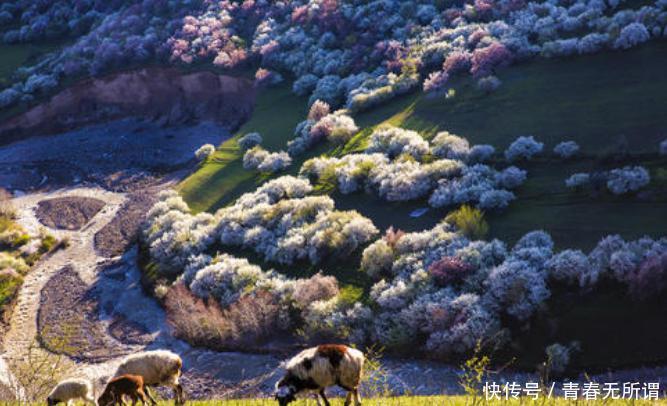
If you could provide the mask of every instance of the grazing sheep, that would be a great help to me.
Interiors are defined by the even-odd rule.
[[[185,398],[182,387],[179,382],[179,376],[181,375],[182,361],[179,355],[167,350],[155,350],[151,351],[142,352],[128,356],[119,366],[114,375],[116,377],[127,374],[134,375],[138,375],[142,377],[146,386],[146,393],[148,397],[153,404],[157,403],[148,389],[148,386],[168,386],[173,388],[175,397],[176,404],[184,404]]]
[[[276,385],[275,399],[278,400],[280,406],[284,406],[295,400],[298,394],[315,393],[318,405],[320,405],[320,397],[323,399],[325,406],[330,406],[325,394],[325,388],[336,385],[348,391],[345,401],[345,406],[350,405],[353,397],[356,406],[361,405],[358,389],[360,382],[365,358],[363,353],[358,350],[342,345],[328,344],[306,349],[287,362],[285,366],[287,370],[286,374]]]
[[[61,402],[71,405],[74,399],[81,399],[90,404],[95,405],[95,400],[93,396],[93,388],[91,382],[85,379],[67,379],[58,383],[51,391],[47,398],[47,402],[48,406],[56,405]]]
[[[98,406],[124,405],[123,396],[126,395],[132,399],[132,403],[134,406],[139,399],[144,406],[147,400],[144,388],[144,381],[142,377],[138,375],[121,375],[110,380],[107,385],[104,391],[98,400]]]

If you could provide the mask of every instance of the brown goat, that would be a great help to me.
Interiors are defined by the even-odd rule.
[[[136,404],[137,400],[141,401],[142,405],[146,404],[147,400],[143,378],[138,375],[125,374],[114,378],[109,381],[104,391],[98,400],[98,406],[124,405],[123,396],[126,395],[132,399],[132,405]]]

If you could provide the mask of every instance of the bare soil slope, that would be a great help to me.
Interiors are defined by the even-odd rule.
[[[155,67],[114,74],[104,77],[84,80],[60,92],[47,101],[7,121],[0,126],[0,143],[4,144],[34,134],[52,134],[100,122],[132,116],[155,119],[164,124],[176,124],[211,120],[233,129],[248,118],[253,109],[255,90],[250,80],[205,72],[183,73],[175,69]]]

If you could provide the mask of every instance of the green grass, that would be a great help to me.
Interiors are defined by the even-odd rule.
[[[480,405],[503,406],[533,405],[550,406],[581,405],[629,405],[640,404],[663,405],[667,404],[667,400],[662,399],[658,401],[628,400],[609,400],[585,401],[580,397],[579,401],[566,400],[562,397],[546,399],[542,397],[536,401],[531,398],[486,401],[483,396],[475,399],[471,396],[402,396],[400,397],[372,398],[362,399],[362,404],[366,406],[434,406],[438,405],[467,406],[476,404]],[[186,402],[187,405],[198,406],[274,406],[278,404],[275,400],[267,398],[263,399],[208,400]],[[302,399],[290,404],[290,406],[316,406],[315,399]],[[344,403],[342,398],[328,398],[333,406],[342,406]],[[160,401],[158,406],[171,406],[174,402]],[[84,405],[78,401],[76,405]]]
[[[194,211],[212,211],[230,202],[242,194],[252,190],[267,178],[254,171],[245,170],[242,165],[243,152],[239,147],[237,141],[239,137],[250,132],[259,132],[263,138],[262,147],[272,151],[286,148],[287,141],[293,138],[293,132],[297,123],[306,117],[306,100],[293,95],[288,85],[282,85],[260,92],[252,117],[234,136],[223,143],[216,151],[199,169],[180,184],[179,191]]]
[[[23,280],[21,276],[17,275],[5,274],[0,274],[0,315],[3,311],[3,307],[7,305],[14,297],[16,293],[22,284]]]
[[[587,193],[573,193],[564,186],[564,180],[574,172],[602,169],[632,164],[641,164],[650,168],[653,177],[667,166],[666,159],[654,156],[659,144],[667,135],[667,117],[662,110],[667,97],[667,75],[662,68],[667,61],[667,42],[657,42],[626,52],[618,52],[561,60],[538,60],[506,69],[499,75],[504,83],[494,94],[486,95],[478,90],[468,77],[451,82],[457,93],[453,98],[428,98],[420,94],[412,94],[391,103],[376,115],[386,123],[419,131],[429,137],[439,131],[446,130],[465,137],[472,143],[489,143],[501,152],[519,135],[533,135],[546,144],[545,149],[548,153],[559,141],[576,140],[582,148],[583,159],[566,161],[544,158],[529,164],[518,164],[529,170],[528,181],[517,192],[517,199],[508,209],[498,214],[490,213],[491,236],[512,242],[530,230],[542,228],[550,232],[559,248],[571,247],[589,249],[604,235],[618,233],[627,238],[637,238],[643,235],[662,236],[667,225],[667,199],[664,182],[653,181],[646,198],[610,196],[607,192],[594,197]],[[419,230],[433,225],[446,214],[446,210],[431,209],[422,218],[412,219],[407,215],[414,209],[427,206],[426,202],[389,203],[360,194],[337,198],[337,204],[345,208],[356,208],[382,228],[392,225],[407,230]],[[343,150],[349,152],[362,150],[371,131],[369,127],[354,137]],[[613,155],[621,145],[626,145],[629,152],[638,157],[622,162],[608,162],[603,159]]]
[[[617,232],[628,239],[645,235],[662,236],[667,225],[667,182],[658,180],[657,173],[667,167],[665,160],[646,153],[657,151],[657,145],[667,135],[667,117],[662,110],[667,99],[667,75],[662,67],[667,65],[667,42],[656,42],[627,52],[613,52],[561,60],[538,60],[506,69],[499,75],[504,83],[496,93],[486,95],[477,90],[473,81],[465,77],[451,82],[457,93],[453,98],[428,98],[419,93],[407,95],[354,118],[362,130],[344,147],[321,146],[295,162],[286,173],[295,175],[304,159],[323,153],[338,155],[362,150],[374,127],[383,124],[391,124],[420,131],[428,137],[444,129],[467,138],[473,143],[489,143],[501,151],[520,134],[532,134],[545,143],[547,152],[560,141],[573,139],[582,146],[582,159],[566,161],[543,158],[522,166],[529,171],[528,182],[516,191],[517,199],[502,213],[487,213],[491,236],[511,243],[530,230],[541,228],[551,233],[558,247],[589,249],[603,236]],[[242,154],[235,140],[240,136],[251,131],[261,132],[266,148],[272,150],[284,149],[287,141],[293,137],[293,129],[306,115],[305,99],[293,96],[287,84],[260,92],[253,117],[233,137],[222,144],[213,156],[179,186],[180,191],[195,212],[216,210],[265,181],[267,176],[242,169]],[[373,195],[358,193],[347,195],[334,192],[333,196],[339,209],[355,209],[371,219],[382,230],[392,225],[410,232],[431,227],[447,214],[448,209],[431,209],[418,219],[410,217],[409,212],[428,205],[425,200],[409,202],[387,202]],[[654,179],[644,199],[633,196],[617,197],[606,193],[574,192],[564,187],[564,180],[572,173],[632,164],[647,165]],[[623,143],[632,154],[643,154],[637,158],[615,163],[602,161]]]
[[[0,64],[0,89],[11,84],[10,79],[11,75],[20,67],[27,63],[34,62],[41,56],[62,46],[57,43],[45,43],[43,44],[0,44],[0,59],[3,61]]]

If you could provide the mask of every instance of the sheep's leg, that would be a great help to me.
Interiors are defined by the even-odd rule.
[[[180,384],[176,384],[173,388],[174,389],[175,401],[176,405],[181,405],[185,403],[185,398],[183,389],[181,385]]]
[[[85,397],[84,402],[87,403],[88,403],[94,406],[98,406],[97,405],[94,398],[89,394]]]
[[[150,401],[152,405],[157,405],[157,404],[156,400],[152,396],[150,388],[147,385],[145,388],[145,392]]]
[[[352,400],[352,391],[348,391],[346,395],[346,397],[344,402],[344,406],[349,406],[351,404]]]
[[[139,388],[137,391],[138,394],[142,404],[142,405],[146,406],[145,405],[147,401],[145,391],[145,387],[143,388]]]
[[[324,402],[324,406],[330,406],[330,404],[325,394],[325,390],[323,387],[319,392],[319,396],[321,397]],[[318,403],[319,405],[319,401],[318,399]]]
[[[358,388],[356,388],[353,390],[353,394],[355,402],[355,406],[360,406],[361,404],[361,399],[359,393]]]

